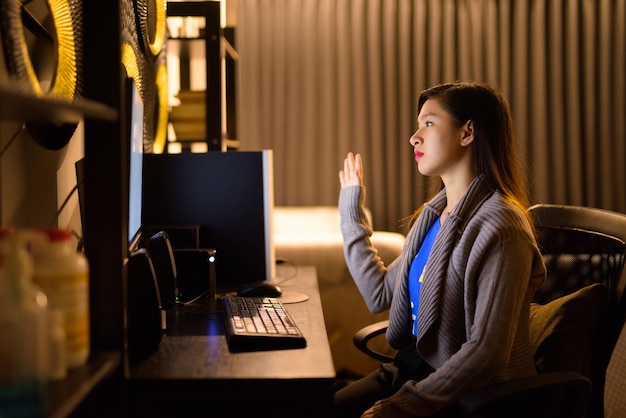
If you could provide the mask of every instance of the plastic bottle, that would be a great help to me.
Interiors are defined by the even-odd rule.
[[[9,229],[1,229],[0,235],[0,417],[36,417],[44,415],[47,393],[49,368],[48,361],[47,301],[45,294],[32,284],[32,259],[26,249],[26,237],[24,231],[15,232]]]
[[[64,315],[62,311],[57,309],[51,309],[49,312],[49,326],[48,330],[49,334],[49,363],[50,379],[55,380],[63,380],[67,375],[67,364],[66,341],[66,337],[64,321]]]
[[[90,349],[89,306],[88,278],[89,274],[88,263],[85,257],[73,249],[71,245],[72,231],[60,229],[50,229],[44,231],[44,240],[36,245],[34,251],[34,271],[33,280],[47,295],[50,309],[63,311],[66,340],[66,357],[67,367],[71,369],[85,364],[88,358]]]

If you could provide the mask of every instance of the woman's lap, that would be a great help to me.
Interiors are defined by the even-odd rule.
[[[386,398],[397,392],[407,380],[420,380],[432,373],[433,369],[419,357],[413,345],[399,351],[393,363],[384,363],[378,369],[367,376],[346,386],[335,393],[335,407],[339,418],[360,417],[363,412],[368,409],[378,400]]]

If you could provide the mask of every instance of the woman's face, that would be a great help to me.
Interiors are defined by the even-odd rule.
[[[418,116],[418,130],[410,137],[410,143],[413,147],[419,171],[424,176],[445,176],[451,174],[461,168],[465,169],[467,164],[471,161],[467,145],[468,123],[459,126],[449,113],[442,108],[438,100],[433,98],[426,101],[422,107]]]

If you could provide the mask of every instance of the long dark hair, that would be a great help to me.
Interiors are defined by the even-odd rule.
[[[508,103],[497,89],[485,83],[473,82],[456,82],[434,86],[422,91],[418,100],[418,115],[427,99],[436,99],[442,107],[460,126],[471,120],[474,127],[473,155],[475,172],[479,175],[483,175],[491,188],[501,191],[509,199],[525,211],[529,204],[529,199],[518,157],[512,117]]]

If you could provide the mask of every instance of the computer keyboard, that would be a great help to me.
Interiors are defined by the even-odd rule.
[[[281,349],[302,348],[306,346],[306,340],[278,298],[257,297],[227,296],[223,298],[224,308],[225,329],[229,350],[235,352],[272,350]]]

